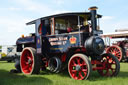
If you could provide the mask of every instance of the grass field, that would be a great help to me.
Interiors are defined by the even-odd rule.
[[[48,72],[45,71],[44,73],[43,71],[38,75],[23,75],[22,73],[14,74],[8,72],[12,69],[14,69],[14,63],[0,62],[0,85],[128,85],[127,80],[128,82],[128,63],[121,63],[121,69],[119,75],[116,77],[104,77],[98,76],[100,75],[96,72],[92,72],[92,73],[89,79],[87,80],[78,81],[80,80],[74,80],[69,77],[68,72],[65,71],[65,72],[57,74],[54,73],[54,74],[48,71]]]

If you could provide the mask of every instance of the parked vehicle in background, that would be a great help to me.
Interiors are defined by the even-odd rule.
[[[14,62],[19,58],[20,54],[21,53],[16,52],[16,46],[12,45],[5,45],[1,47],[1,51],[0,56],[1,54],[0,61],[6,61],[10,62],[14,61]]]
[[[128,28],[127,30],[125,29],[120,30],[122,29],[118,29],[118,31],[117,29],[115,33],[113,33],[103,34],[102,37],[105,38],[105,42],[109,43],[106,45],[106,52],[109,53],[113,54],[114,55],[118,58],[119,61],[128,61]],[[113,41],[115,42],[111,44],[111,41]],[[117,40],[118,38],[118,42]]]

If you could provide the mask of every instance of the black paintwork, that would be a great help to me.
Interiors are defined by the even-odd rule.
[[[27,25],[34,24],[35,24],[35,35],[33,36],[23,38],[19,38],[17,41],[17,47],[18,45],[20,49],[21,48],[19,51],[23,50],[22,49],[21,46],[23,43],[25,46],[26,47],[31,47],[31,44],[34,44],[36,49],[37,54],[42,54],[59,53],[63,53],[67,52],[70,48],[77,48],[84,47],[84,46],[86,39],[92,36],[95,36],[92,34],[95,34],[97,36],[99,32],[100,31],[96,29],[97,24],[96,19],[101,17],[101,15],[97,15],[96,12],[96,10],[91,10],[91,12],[82,12],[70,13],[66,13],[54,15],[41,18],[38,19],[27,23]],[[41,34],[40,35],[39,29],[42,23],[44,27],[41,29],[47,28],[45,24],[45,21],[49,20],[52,20],[52,18],[56,18],[54,19],[61,18],[63,19],[68,18],[66,17],[73,19],[74,17],[76,21],[78,18],[78,22],[77,20],[79,26],[78,27],[81,25],[79,19],[82,19],[86,18],[87,20],[91,20],[92,31],[91,32],[87,31],[80,31],[81,27],[78,29],[71,32],[62,33],[58,34],[52,33],[49,35],[46,34],[48,33],[44,33],[43,34],[44,30],[40,31],[43,33]],[[49,29],[54,30],[59,30],[54,28],[52,28],[52,27]],[[50,22],[52,21],[47,22],[49,23]],[[89,25],[88,28],[89,30]],[[46,24],[48,25],[50,24]],[[83,17],[84,15],[84,18]]]
[[[70,13],[65,13],[53,15],[39,18],[38,19],[42,20],[49,19],[53,17],[55,18],[59,17],[68,16],[75,16],[86,15],[90,17],[90,21],[91,19],[91,12],[72,12]],[[28,25],[35,24],[37,19],[35,20],[34,20],[30,22],[26,23],[26,25]],[[98,14],[97,13],[97,18],[101,18],[103,16]]]

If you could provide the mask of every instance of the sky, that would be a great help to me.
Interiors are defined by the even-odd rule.
[[[2,0],[0,3],[0,41],[0,45],[15,45],[16,43],[16,41],[23,33],[26,37],[30,33],[36,32],[35,31],[34,25],[32,25],[26,26],[27,21],[28,22],[36,19],[42,17],[55,14],[69,12],[81,12],[88,11],[88,8],[92,6],[97,6],[98,8],[98,14],[104,15],[103,16],[101,20],[100,18],[100,29],[103,30],[104,33],[110,33],[115,31],[115,29],[126,28],[128,28],[128,0]]]

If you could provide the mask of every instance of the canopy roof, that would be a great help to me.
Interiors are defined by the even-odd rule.
[[[119,32],[111,33],[103,34],[100,36],[104,37],[117,38],[124,38],[128,37],[128,31],[124,31],[126,32]]]
[[[37,22],[35,21],[39,19],[42,20],[49,19],[54,17],[55,18],[60,17],[73,16],[88,16],[90,18],[91,17],[91,13],[89,12],[73,12],[71,13],[65,13],[57,14],[49,16],[39,18],[30,22],[26,23],[28,25],[35,24]],[[103,15],[98,15],[97,18],[101,18],[102,16]]]

